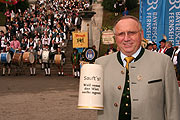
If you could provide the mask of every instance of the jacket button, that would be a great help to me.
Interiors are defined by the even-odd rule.
[[[141,75],[138,75],[137,78],[138,80],[142,80],[143,79]]]
[[[116,103],[113,104],[115,105],[113,106],[118,107],[118,104]]]
[[[124,74],[124,71],[121,71],[121,74]]]
[[[120,90],[121,90],[121,86],[120,84],[117,88]]]

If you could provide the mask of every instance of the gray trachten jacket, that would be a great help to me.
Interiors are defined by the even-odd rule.
[[[153,52],[146,50],[145,51],[141,58],[135,62],[129,64],[129,73],[130,85],[131,107],[131,120],[180,120],[180,96],[177,81],[173,64],[169,57],[166,55]],[[121,99],[122,94],[124,85],[125,84],[126,70],[120,63],[117,56],[120,52],[117,52],[110,55],[101,57],[96,60],[96,64],[99,64],[103,66],[104,72],[104,111],[98,111],[98,120],[118,120],[119,111]]]

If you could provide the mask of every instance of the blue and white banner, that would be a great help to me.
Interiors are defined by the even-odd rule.
[[[166,2],[165,20],[165,35],[167,36],[168,40],[169,42],[170,40],[173,44],[174,45],[179,45],[180,41],[180,0],[165,0]]]
[[[140,5],[139,18],[141,23],[144,31],[144,37],[145,39],[153,41],[159,45],[159,40],[160,42],[162,38],[163,40],[163,34],[167,36],[167,41],[172,41],[172,42],[174,46],[179,45],[180,37],[180,0],[142,0],[140,1]]]

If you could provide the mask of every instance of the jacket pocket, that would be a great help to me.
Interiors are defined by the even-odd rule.
[[[157,82],[162,82],[162,79],[156,79],[158,80],[154,80],[148,81],[148,85],[149,84]]]

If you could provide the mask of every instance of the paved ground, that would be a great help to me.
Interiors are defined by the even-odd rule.
[[[77,109],[78,97],[78,90],[79,80],[71,77],[66,76],[64,77],[54,75],[50,77],[45,77],[44,75],[30,76],[23,75],[21,76],[0,76],[0,120],[95,120],[97,116],[96,115],[96,111],[94,110],[79,110]]]

